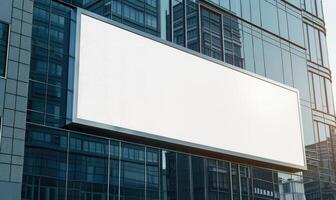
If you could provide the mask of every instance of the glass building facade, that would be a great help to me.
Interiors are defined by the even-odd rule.
[[[114,200],[243,200],[253,199],[262,200],[274,199],[283,200],[331,200],[336,199],[336,176],[335,171],[336,125],[334,105],[322,6],[322,0],[33,0],[24,0],[32,3],[30,12],[24,12],[26,2],[21,5],[22,13],[20,18],[13,14],[12,23],[19,18],[23,21],[20,30],[24,31],[24,23],[31,24],[29,65],[26,102],[23,107],[25,123],[21,130],[25,132],[20,144],[24,147],[23,165],[22,172],[17,181],[22,189],[21,200],[101,200],[105,199]],[[300,172],[292,173],[226,160],[216,156],[206,156],[156,145],[150,145],[141,141],[125,140],[98,132],[75,131],[67,129],[67,98],[70,93],[68,75],[71,70],[74,59],[70,49],[71,27],[76,24],[76,10],[80,8],[88,10],[117,22],[160,38],[226,63],[298,89],[300,93],[301,110],[308,170]],[[15,26],[0,22],[0,76],[5,77],[6,70],[11,74],[13,60],[11,42],[7,51],[9,38],[15,38]],[[5,105],[3,114],[0,118],[3,132],[1,148],[12,137],[4,133],[11,128],[16,130],[15,126],[7,122]],[[20,9],[13,2],[13,12]],[[31,20],[24,21],[25,15],[30,16]],[[9,76],[7,85],[11,85]],[[21,87],[18,81],[15,87]]]

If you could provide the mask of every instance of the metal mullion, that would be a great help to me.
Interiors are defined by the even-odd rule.
[[[108,170],[107,177],[108,175],[107,180],[107,200],[109,200],[109,194],[110,178],[110,166],[111,168],[110,164],[111,160],[110,161],[111,157],[110,155],[111,153],[110,145],[111,146],[110,140],[108,140]]]
[[[121,155],[122,151],[121,146],[121,141],[119,141],[119,160],[118,158],[119,162],[119,167],[118,172],[119,170],[118,175],[118,200],[120,200],[121,196],[121,187],[120,189],[121,181]]]
[[[242,200],[242,196],[241,185],[241,179],[240,168],[240,164],[237,163],[237,170],[238,176],[238,180],[239,194],[240,200]]]
[[[193,190],[193,177],[192,168],[192,164],[191,155],[188,155],[189,167],[189,174],[190,190],[190,198],[193,199],[194,199]]]
[[[67,161],[66,167],[67,165],[66,170],[67,168],[66,173],[65,188],[65,200],[67,200],[68,183],[69,171],[69,158],[70,152],[69,154],[70,150],[70,132],[67,132],[68,137],[67,138],[67,159],[66,163]]]
[[[230,181],[230,187],[231,195],[231,199],[233,199],[233,194],[232,179],[232,165],[231,167],[232,163],[230,161],[229,165],[229,169],[230,175],[229,173]]]
[[[145,145],[144,156],[144,174],[145,172],[144,177],[144,184],[145,196],[145,200],[147,199],[147,148]]]

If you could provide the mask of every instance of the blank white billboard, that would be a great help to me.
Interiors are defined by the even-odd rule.
[[[73,122],[113,130],[130,130],[124,133],[208,150],[299,169],[305,169],[305,161],[303,143],[298,91],[254,75],[227,67],[170,46],[125,30],[87,15],[78,14],[77,43],[78,50],[75,77],[75,93],[73,113]]]

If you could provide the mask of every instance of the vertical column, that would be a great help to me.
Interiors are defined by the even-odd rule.
[[[10,25],[10,36],[8,48],[7,73],[6,79],[0,79],[0,97],[4,97],[0,104],[0,116],[2,119],[2,130],[0,148],[0,188],[1,198],[8,200],[21,199],[21,190],[23,167],[24,146],[25,140],[26,118],[30,61],[33,4],[33,0],[0,0],[0,20]]]

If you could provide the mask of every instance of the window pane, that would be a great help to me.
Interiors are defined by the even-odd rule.
[[[288,36],[288,26],[291,27],[289,24],[287,27],[287,15],[286,11],[282,10],[283,9],[278,8],[279,20],[280,36],[286,39],[290,38]]]
[[[251,0],[241,0],[242,14],[242,18],[247,20],[250,21],[251,19],[250,3]]]
[[[262,27],[263,27],[272,32],[277,34],[279,33],[278,24],[278,19],[276,6],[266,1],[261,1],[261,9],[262,23]]]
[[[289,35],[289,39],[294,42],[302,46],[304,46],[304,36],[303,32],[302,23],[301,19],[298,18],[290,14],[287,14],[288,19]]]
[[[328,104],[328,113],[333,115],[335,114],[334,107],[333,94],[332,85],[330,81],[331,80],[326,79],[325,84],[326,82],[326,92]]]
[[[194,2],[191,0],[187,0],[187,10],[186,8],[187,14],[187,48],[191,49],[195,51],[199,52],[199,17],[198,4]]]
[[[261,24],[260,6],[260,0],[252,0],[251,3],[251,12],[252,22],[260,26]]]
[[[8,41],[9,25],[0,22],[0,77],[5,77],[6,70],[7,56],[7,45]]]
[[[329,68],[329,59],[327,46],[326,37],[324,33],[320,32],[320,38],[321,48],[322,54],[323,66],[327,68]]]
[[[296,55],[292,53],[291,55],[292,59],[292,63],[294,82],[294,87],[300,90],[300,96],[301,100],[304,100],[308,102],[310,101],[309,86],[308,79],[308,75],[306,61],[305,59]]]
[[[284,50],[282,50],[282,57],[284,73],[284,82],[286,85],[293,86],[293,79],[292,68],[290,54],[288,51]]]
[[[265,76],[265,66],[264,61],[263,46],[262,41],[261,39],[257,37],[253,37],[254,48],[255,66],[256,73],[260,75]]]
[[[283,83],[283,71],[282,66],[281,49],[278,47],[271,44],[267,42],[264,42],[264,51],[265,61],[266,73],[266,77],[270,78],[279,82]]]
[[[221,23],[221,15],[220,15],[209,10],[204,8],[203,7],[201,12],[202,40],[202,53],[209,56],[219,60],[223,60],[222,44],[223,42],[222,38]]]
[[[121,158],[120,181],[120,194],[123,199],[137,199],[141,200],[145,199],[145,151],[144,147],[122,143],[122,147],[121,152],[122,156]]]

